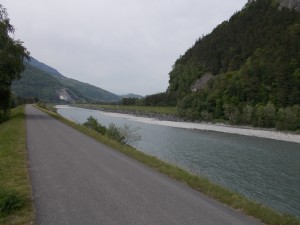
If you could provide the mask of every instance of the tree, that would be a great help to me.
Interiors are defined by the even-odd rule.
[[[245,124],[251,124],[253,117],[254,110],[252,106],[248,105],[246,105],[245,107],[244,105],[242,119]]]
[[[264,109],[264,126],[267,127],[274,127],[275,120],[276,110],[275,106],[270,102],[268,102]]]
[[[29,53],[20,40],[15,40],[9,35],[14,33],[15,29],[10,23],[6,9],[0,4],[0,121],[8,118],[9,112],[11,92],[11,85],[14,80],[20,79],[21,75],[25,68],[23,62],[25,58],[29,60]]]
[[[239,110],[236,106],[229,104],[225,103],[223,106],[224,110],[224,112],[226,119],[228,119],[231,123],[236,124],[238,123],[240,118],[240,114]]]
[[[293,108],[289,107],[285,108],[280,108],[277,114],[277,121],[276,128],[280,130],[297,130],[295,129],[299,128],[299,121],[297,118],[296,107],[300,107],[299,106],[295,106],[293,111]]]

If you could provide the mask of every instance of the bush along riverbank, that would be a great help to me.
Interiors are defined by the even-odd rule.
[[[141,136],[137,133],[139,128],[131,128],[131,126],[126,124],[122,127],[118,127],[113,123],[109,124],[109,127],[107,128],[99,123],[98,120],[91,116],[87,119],[87,121],[82,125],[97,132],[103,135],[107,135],[110,138],[124,145],[130,145],[140,140]]]
[[[11,116],[9,120],[1,124],[0,125],[0,224],[15,225],[25,225],[33,224],[34,218],[34,213],[33,209],[30,182],[27,165],[26,140],[26,132],[25,121],[24,106],[20,106],[12,110]]]
[[[258,219],[264,224],[275,225],[300,225],[300,219],[293,216],[279,213],[272,209],[250,200],[239,194],[213,183],[205,178],[194,175],[174,165],[165,162],[153,156],[147,155],[130,146],[122,144],[110,138],[106,135],[102,135],[101,133],[82,125],[77,124],[62,117],[56,113],[39,108],[53,117],[78,130],[89,136],[134,159],[172,178],[184,183],[192,188],[209,196],[241,212]]]

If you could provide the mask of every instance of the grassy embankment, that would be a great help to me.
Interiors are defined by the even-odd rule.
[[[261,220],[264,224],[275,225],[300,225],[300,220],[293,216],[281,214],[273,210],[258,203],[252,201],[237,193],[235,193],[225,188],[211,182],[208,179],[194,175],[174,165],[165,162],[155,157],[147,155],[129,146],[122,145],[110,139],[106,136],[100,134],[81,125],[77,124],[62,117],[56,113],[41,109],[53,117],[78,130],[87,135],[121,152],[130,157],[135,159],[164,174],[172,178],[184,183],[193,188],[225,204],[237,210]]]
[[[34,218],[34,213],[32,203],[31,190],[27,164],[26,141],[26,136],[24,106],[20,106],[12,110],[12,114],[10,120],[0,124],[0,225],[25,225],[33,224]]]
[[[177,108],[175,107],[164,107],[144,106],[136,106],[116,105],[105,105],[85,104],[75,104],[72,106],[78,107],[92,109],[100,110],[102,109],[107,110],[111,110],[115,111],[119,110],[124,111],[130,111],[144,113],[156,113],[173,115],[177,115]]]

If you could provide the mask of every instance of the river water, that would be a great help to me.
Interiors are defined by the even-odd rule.
[[[210,131],[176,128],[158,125],[149,124],[129,119],[113,116],[113,114],[101,113],[100,111],[70,107],[63,107],[58,109],[58,113],[67,118],[76,122],[81,123],[85,122],[90,115],[98,119],[101,124],[107,126],[111,123],[121,126],[126,123],[134,127],[139,127],[138,132],[142,135],[142,140],[132,145],[139,150],[168,162],[173,163],[191,172],[208,178],[212,181],[244,195],[251,199],[273,208],[280,212],[287,213],[300,217],[300,144],[298,143],[279,141],[269,139]]]

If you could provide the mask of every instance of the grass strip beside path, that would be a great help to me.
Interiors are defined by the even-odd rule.
[[[26,225],[33,224],[34,218],[34,212],[32,202],[31,188],[27,164],[26,141],[26,132],[25,119],[24,106],[20,106],[12,110],[12,112],[10,120],[0,124],[0,225]]]
[[[110,139],[106,136],[102,135],[79,124],[77,124],[55,113],[39,108],[40,109],[53,117],[78,130],[87,135],[113,148],[138,161],[143,163],[172,178],[184,183],[193,188],[235,209],[260,220],[265,224],[272,225],[300,225],[300,219],[290,215],[281,214],[272,209],[250,200],[243,196],[211,182],[208,179],[194,175],[176,166],[163,161],[153,156],[147,155],[129,146],[122,145]]]

